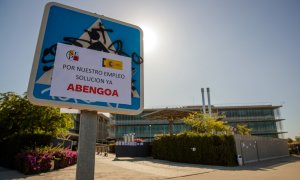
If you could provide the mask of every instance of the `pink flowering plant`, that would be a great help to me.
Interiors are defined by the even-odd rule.
[[[55,164],[54,169],[58,169],[73,165],[77,163],[77,152],[73,151],[72,151],[69,149],[62,149],[53,153],[53,158],[55,162]]]
[[[40,153],[36,152],[32,151],[34,152],[23,152],[17,155],[16,158],[17,161],[16,162],[17,169],[25,174],[34,174],[44,172],[46,172],[50,170],[51,166],[52,155],[47,153]]]
[[[136,139],[135,137],[134,142],[140,143],[143,142],[143,139],[137,138]]]
[[[65,149],[57,147],[45,147],[43,148],[37,148],[33,150],[28,150],[21,153],[17,154],[16,159],[16,168],[21,172],[25,174],[36,174],[38,173],[50,171],[51,167],[52,167],[51,162],[54,161],[54,169],[58,169],[62,168],[76,164],[77,160],[77,152],[73,151],[69,149]]]

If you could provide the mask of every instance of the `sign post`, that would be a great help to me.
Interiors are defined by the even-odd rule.
[[[95,154],[96,134],[97,120],[97,112],[95,111],[83,111],[85,110],[81,111],[79,137],[77,166],[76,173],[76,179],[79,180],[90,180],[94,179],[95,156]]]
[[[85,179],[89,180],[94,179],[96,134],[97,120],[97,112],[102,112],[134,115],[143,112],[144,100],[143,63],[143,34],[141,29],[137,26],[64,5],[57,3],[48,3],[45,8],[35,54],[30,78],[28,88],[28,99],[33,103],[38,105],[77,109],[81,110],[79,137],[78,157],[76,175],[76,180],[81,180]]]

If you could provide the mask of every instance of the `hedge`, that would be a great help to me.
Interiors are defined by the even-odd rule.
[[[177,162],[192,163],[212,165],[233,166],[237,166],[237,161],[235,145],[234,137],[231,135],[206,135],[195,133],[190,132],[186,132],[175,136],[171,136],[165,135],[158,138],[153,141],[152,154],[153,158],[158,159],[167,160]]]

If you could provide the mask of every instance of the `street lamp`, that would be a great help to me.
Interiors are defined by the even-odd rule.
[[[150,143],[151,141],[151,125],[149,125],[150,133],[149,132]]]

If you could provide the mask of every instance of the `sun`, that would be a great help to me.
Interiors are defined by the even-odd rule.
[[[149,53],[153,51],[154,51],[157,46],[157,35],[156,33],[151,27],[147,26],[141,26],[141,27],[143,31],[144,48],[145,53]]]

